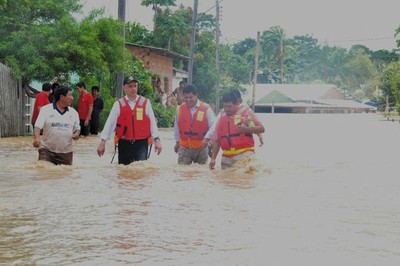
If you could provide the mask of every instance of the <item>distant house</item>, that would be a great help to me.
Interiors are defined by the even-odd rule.
[[[376,112],[376,108],[369,105],[364,104],[349,93],[331,84],[257,84],[255,91],[255,112],[264,113],[351,113],[372,112]],[[253,86],[249,85],[245,85],[249,95],[252,95]]]
[[[154,47],[127,43],[126,48],[131,51],[132,55],[133,55],[144,63],[144,65],[149,72],[156,74],[161,81],[161,84],[164,88],[165,92],[170,93],[177,87],[178,87],[181,80],[186,80],[188,76],[188,72],[183,69],[176,68],[172,65],[174,60],[181,60],[182,64],[180,65],[186,66],[189,59],[188,57],[165,49]],[[151,81],[154,86],[156,81],[155,79]]]

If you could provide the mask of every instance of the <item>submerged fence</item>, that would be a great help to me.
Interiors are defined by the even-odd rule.
[[[20,81],[14,79],[11,75],[11,69],[0,62],[0,137],[7,137],[24,136],[27,131],[27,127],[29,126],[29,122],[27,122],[27,117],[29,118],[30,114],[27,113],[27,110],[30,110],[30,106],[29,99],[26,95],[21,85]]]

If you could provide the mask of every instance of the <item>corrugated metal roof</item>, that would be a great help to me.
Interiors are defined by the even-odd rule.
[[[293,100],[281,93],[277,91],[272,91],[272,92],[258,100],[256,103],[290,103],[294,102]]]
[[[125,43],[126,46],[132,46],[145,48],[150,49],[159,54],[170,57],[174,58],[178,58],[184,60],[189,60],[189,57],[178,53],[161,48],[150,46],[141,45],[130,43]]]
[[[298,107],[327,107],[348,108],[375,109],[370,106],[351,99],[346,98],[342,90],[331,84],[257,84],[255,92],[255,106],[271,106],[273,103],[275,106]],[[246,100],[250,98],[248,95],[252,95],[253,87],[252,85],[242,85],[248,91],[243,98]]]
[[[257,84],[255,92],[255,100],[256,102],[273,91],[277,91],[294,101],[315,100],[319,99],[328,93],[331,89],[339,90],[335,85],[331,84]],[[242,85],[248,91],[247,95],[252,95],[253,87],[252,85]]]

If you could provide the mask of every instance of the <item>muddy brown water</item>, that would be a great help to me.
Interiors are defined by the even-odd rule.
[[[324,115],[305,115],[261,114],[260,117],[266,128],[265,145],[257,148],[257,160],[244,162],[239,167],[225,171],[220,170],[210,171],[207,166],[177,166],[172,130],[162,130],[163,153],[157,157],[153,150],[149,161],[122,166],[110,163],[114,145],[108,141],[105,157],[99,158],[96,153],[98,136],[90,136],[75,142],[74,166],[55,166],[45,162],[37,162],[37,150],[32,147],[32,136],[0,139],[0,265],[364,265],[400,265],[400,169],[399,165],[400,137],[400,124],[383,120],[378,114]]]

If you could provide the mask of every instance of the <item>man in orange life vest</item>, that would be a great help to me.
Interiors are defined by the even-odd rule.
[[[207,147],[208,143],[212,137],[213,131],[211,130],[215,119],[215,116],[210,106],[202,101],[198,100],[198,90],[196,86],[192,84],[188,84],[183,90],[183,94],[185,102],[177,106],[176,115],[174,125],[174,136],[176,143],[173,150],[178,154],[178,164],[189,165],[193,163],[206,164],[208,159],[208,151]]]
[[[136,78],[131,76],[124,79],[124,88],[125,96],[114,103],[101,134],[101,140],[96,152],[100,157],[104,154],[106,141],[112,138],[115,133],[118,138],[118,163],[127,165],[135,161],[147,160],[148,152],[148,139],[151,137],[155,146],[155,152],[159,155],[162,149],[158,133],[158,128],[150,100],[137,94],[139,83]]]
[[[237,161],[245,158],[254,156],[255,152],[253,134],[263,133],[265,131],[264,127],[254,113],[250,108],[243,108],[243,105],[238,105],[237,103],[238,99],[234,93],[230,92],[223,95],[223,101],[224,111],[219,119],[216,123],[213,139],[211,160],[209,164],[209,167],[212,171],[215,167],[216,158],[221,147],[223,152],[221,160],[221,168],[225,169],[232,166]]]

